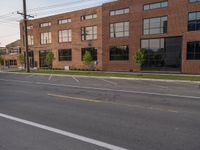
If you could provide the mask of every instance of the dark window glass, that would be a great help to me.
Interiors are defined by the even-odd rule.
[[[129,60],[129,47],[127,46],[113,46],[115,47],[111,47],[110,50],[110,59],[111,61],[116,60]]]
[[[85,15],[81,16],[81,20],[88,20],[97,18],[97,14],[91,14],[89,15]]]
[[[196,31],[200,30],[200,12],[190,12],[188,16],[188,31]]]
[[[191,42],[188,42],[187,45],[187,60],[200,60],[200,41],[195,41]]]
[[[70,49],[61,49],[57,52],[59,52],[59,61],[71,61],[72,59],[72,50]]]
[[[130,9],[128,8],[123,8],[125,9],[114,10],[110,11],[110,16],[113,16],[125,14],[129,13]]]
[[[87,51],[91,53],[93,59],[91,60],[96,61],[97,61],[97,49],[93,47],[89,48],[83,48],[81,49],[82,57],[82,61],[83,59],[83,58],[86,52]]]

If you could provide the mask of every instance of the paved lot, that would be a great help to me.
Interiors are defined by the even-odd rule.
[[[133,150],[200,150],[200,89],[199,84],[191,83],[171,82],[163,82],[130,80],[99,78],[71,77],[61,77],[41,75],[27,75],[0,73],[0,149],[5,150],[99,150],[103,149],[122,150],[128,149]]]

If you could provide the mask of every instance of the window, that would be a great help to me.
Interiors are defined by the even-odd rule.
[[[71,23],[71,19],[69,18],[67,19],[62,19],[58,20],[58,24],[64,24]]]
[[[126,14],[130,12],[130,9],[129,8],[125,8],[123,9],[115,10],[111,10],[110,12],[110,16],[114,16],[119,15]]]
[[[85,15],[81,16],[81,20],[88,20],[97,18],[97,14],[91,14],[89,15]]]
[[[129,22],[120,22],[122,23],[118,23],[110,24],[110,37],[113,38],[124,37],[128,37],[129,35]]]
[[[33,35],[28,35],[28,44],[29,46],[34,45],[34,39]]]
[[[88,27],[82,27],[81,30],[81,39],[84,40],[93,40],[97,39],[97,26],[92,26]]]
[[[31,25],[29,26],[27,26],[28,31],[29,30],[33,29],[33,26]]]
[[[190,3],[196,2],[200,2],[200,0],[189,0]]]
[[[6,60],[6,66],[16,66],[17,64],[17,60]]]
[[[66,42],[71,42],[72,40],[72,33],[71,29],[69,30],[60,30],[59,33],[59,43]]]
[[[41,33],[41,44],[50,44],[51,42],[51,32],[44,32],[46,33]]]
[[[200,41],[195,41],[191,42],[188,42],[187,45],[187,60],[200,60]]]
[[[40,24],[40,26],[41,28],[46,27],[47,27],[51,26],[51,22],[48,22]]]
[[[124,60],[129,60],[129,47],[127,46],[113,46],[115,47],[111,47],[110,50],[110,59],[111,61],[116,60],[121,60],[119,61]]]
[[[144,35],[155,34],[160,34],[167,33],[167,18],[165,15],[164,17],[152,18],[148,19],[144,19]]]
[[[93,59],[91,60],[96,61],[97,61],[97,49],[93,47],[89,48],[83,48],[81,49],[82,53],[82,61],[83,59],[83,58],[86,52],[87,51],[91,53]]]
[[[193,12],[189,13],[188,27],[188,31],[195,31],[200,30],[200,11],[198,12]]]
[[[71,61],[72,59],[72,50],[70,49],[61,49],[57,52],[59,52],[59,61]]]
[[[168,1],[163,1],[161,2],[155,3],[145,4],[144,6],[144,10],[148,10],[155,9],[168,7]]]

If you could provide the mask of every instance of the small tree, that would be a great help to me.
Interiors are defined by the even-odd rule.
[[[146,54],[144,49],[139,49],[134,56],[134,59],[137,61],[135,62],[141,66],[143,66],[145,64],[146,58]]]
[[[91,63],[93,59],[92,54],[91,56],[91,52],[87,51],[86,51],[83,57],[83,62],[87,65],[91,64]]]
[[[23,54],[21,54],[18,56],[18,60],[21,65],[24,66],[25,63],[25,59]]]
[[[0,65],[3,65],[4,61],[3,57],[0,55]]]
[[[55,59],[54,54],[53,52],[48,52],[46,56],[46,57],[45,61],[49,68],[52,69],[53,67],[53,60]]]

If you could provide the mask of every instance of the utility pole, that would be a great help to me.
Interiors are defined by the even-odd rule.
[[[26,0],[23,0],[23,13],[17,12],[19,14],[23,16],[24,28],[24,43],[25,51],[25,55],[26,59],[25,57],[26,61],[26,72],[28,72],[29,74],[30,70],[29,59],[29,55],[28,51],[29,52],[28,42],[28,38],[27,23],[28,20],[27,17],[35,18],[33,16],[27,15],[26,2]]]

